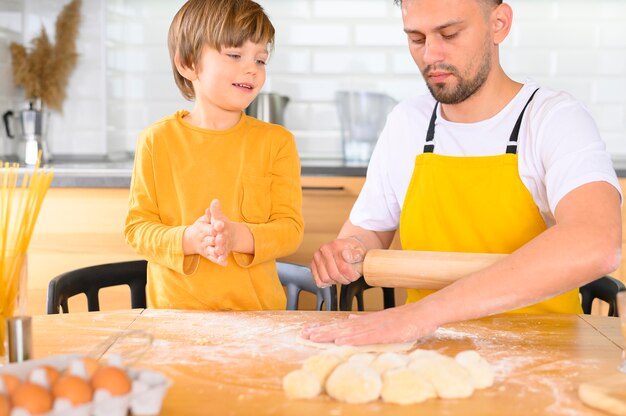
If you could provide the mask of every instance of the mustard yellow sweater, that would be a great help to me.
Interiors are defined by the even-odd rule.
[[[263,122],[243,114],[238,124],[229,129],[216,131],[199,128],[183,121],[186,111],[180,111],[157,122],[142,132],[137,145],[124,237],[129,245],[148,260],[147,302],[149,307],[182,309],[235,310],[285,309],[286,300],[276,272],[275,259],[293,253],[301,242],[303,234],[302,202],[299,159],[293,135],[281,126]],[[255,242],[255,254],[230,253],[227,267],[217,265],[198,255],[184,256],[182,249],[183,230],[202,216],[214,197],[220,200],[222,210],[230,220],[247,223]]]

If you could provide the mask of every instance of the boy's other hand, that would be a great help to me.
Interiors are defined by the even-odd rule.
[[[183,251],[184,255],[203,254],[203,242],[207,236],[210,236],[214,234],[212,225],[211,224],[211,216],[210,209],[206,209],[205,213],[200,217],[191,225],[185,228],[183,235]]]

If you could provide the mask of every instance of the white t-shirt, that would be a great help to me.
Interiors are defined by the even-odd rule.
[[[593,119],[583,105],[568,94],[541,87],[525,111],[518,138],[518,167],[521,180],[530,192],[548,227],[555,224],[554,211],[561,198],[574,189],[584,184],[596,181],[606,181],[620,191],[620,187],[610,158]],[[376,231],[397,230],[406,192],[413,172],[416,155],[423,153],[425,138],[435,101],[431,95],[423,95],[400,102],[388,116],[386,124],[379,138],[368,167],[366,182],[351,212],[350,222],[363,228]],[[531,95],[540,86],[528,80],[511,102],[492,118],[475,123],[456,123],[445,120],[441,115],[441,105],[437,111],[434,154],[453,156],[488,156],[504,154],[512,131],[518,117]]]

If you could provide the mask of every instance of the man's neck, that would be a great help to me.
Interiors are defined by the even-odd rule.
[[[442,116],[448,121],[460,123],[473,123],[488,119],[494,116],[504,108],[515,96],[521,89],[523,85],[511,79],[498,67],[490,76],[480,89],[469,98],[461,103],[452,105],[448,104],[442,104],[441,107]]]

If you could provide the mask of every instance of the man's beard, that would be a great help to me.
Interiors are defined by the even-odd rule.
[[[428,88],[435,99],[442,104],[458,104],[466,100],[479,90],[485,82],[491,70],[491,50],[486,48],[486,52],[475,76],[471,79],[463,78],[456,67],[447,64],[435,65],[430,65],[424,68],[422,72]],[[443,83],[437,83],[433,84],[429,83],[427,74],[434,70],[442,70],[450,73],[458,79],[458,85],[451,87]]]

